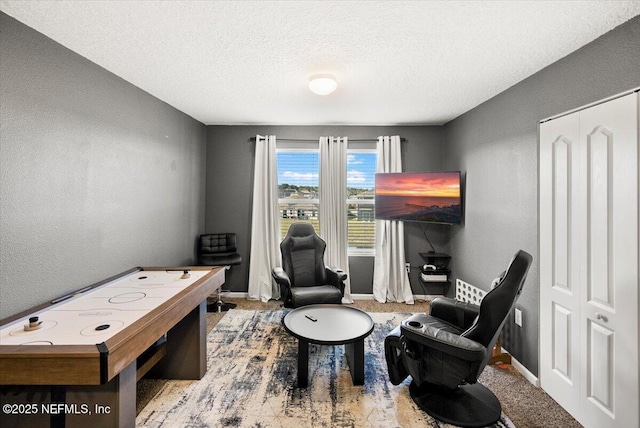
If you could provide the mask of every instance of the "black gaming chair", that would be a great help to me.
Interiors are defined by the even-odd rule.
[[[228,270],[230,266],[240,264],[242,259],[240,254],[237,253],[237,241],[235,233],[218,233],[214,234],[206,234],[200,235],[198,250],[198,260],[200,265],[211,266],[223,266]],[[223,302],[220,295],[221,289],[218,287],[217,296],[217,301],[213,304],[207,305],[207,312],[223,312],[236,307],[236,304]]]
[[[410,394],[415,403],[433,417],[444,422],[463,427],[483,427],[494,423],[499,420],[501,413],[500,403],[492,392],[476,381],[490,359],[492,350],[510,311],[514,308],[533,258],[521,249],[515,255],[505,272],[494,281],[495,287],[486,294],[479,306],[461,302],[448,298],[436,298],[431,304],[429,314],[414,314],[391,332],[385,339],[385,353],[390,380],[395,385],[400,384],[407,376],[411,376]]]
[[[323,260],[326,244],[316,233],[312,224],[303,222],[296,222],[291,225],[280,245],[283,267],[272,269],[272,276],[280,286],[281,296],[285,307],[298,307],[313,304],[340,304],[344,293],[344,280],[348,277],[344,271],[325,266]]]

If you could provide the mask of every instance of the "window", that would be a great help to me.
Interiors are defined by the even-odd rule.
[[[320,232],[319,219],[319,206],[322,202],[319,198],[319,152],[318,148],[292,149],[277,149],[277,158],[280,220],[281,224],[281,239],[285,236],[291,224],[298,221],[312,222],[317,232]],[[374,201],[374,181],[376,166],[376,149],[349,149],[347,164],[347,198],[345,206],[348,223],[348,255],[373,255],[375,242]]]
[[[289,149],[285,150],[277,150],[277,158],[280,218],[281,230],[281,240],[285,236],[291,224],[300,221],[311,222],[319,233],[319,222],[318,218],[319,206],[318,184],[319,180],[319,151],[315,149]]]
[[[349,255],[373,255],[375,242],[374,199],[374,194],[376,163],[376,151],[369,149],[349,149],[347,157],[347,198],[346,205],[348,220]]]

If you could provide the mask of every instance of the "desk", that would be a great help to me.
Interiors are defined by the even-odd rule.
[[[0,321],[0,402],[0,426],[52,426],[133,427],[135,423],[136,380],[147,372],[154,377],[177,379],[201,379],[206,371],[206,298],[224,283],[224,269],[205,267],[180,267],[176,268],[135,268],[53,301]]]

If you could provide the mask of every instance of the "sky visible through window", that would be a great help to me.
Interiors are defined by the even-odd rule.
[[[308,186],[317,187],[319,182],[319,152],[277,152],[278,172],[278,185],[285,184],[300,186]],[[369,189],[373,189],[375,184],[376,154],[372,153],[349,152],[347,160],[347,188]]]

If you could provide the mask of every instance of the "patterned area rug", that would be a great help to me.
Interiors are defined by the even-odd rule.
[[[451,427],[433,419],[415,405],[409,395],[408,380],[396,387],[388,381],[383,345],[385,335],[409,315],[393,313],[371,313],[375,326],[373,333],[365,339],[365,386],[353,386],[344,353],[344,346],[329,346],[311,345],[309,357],[309,387],[304,389],[296,388],[297,340],[287,333],[281,323],[285,311],[256,311],[232,310],[216,325],[207,338],[208,370],[204,378],[198,381],[169,381],[137,417],[135,426],[146,427],[408,427]],[[496,427],[514,427],[510,420],[503,414]]]

